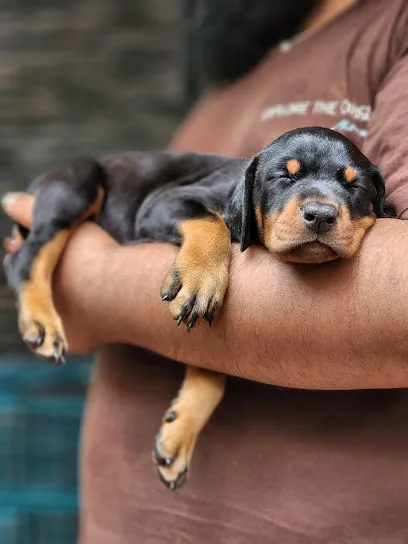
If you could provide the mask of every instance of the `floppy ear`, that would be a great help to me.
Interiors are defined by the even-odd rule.
[[[240,246],[241,252],[245,251],[252,242],[256,240],[257,230],[254,211],[253,192],[255,177],[258,164],[258,158],[256,155],[247,168],[245,173],[244,188],[244,192],[242,206],[242,223],[240,237]]]
[[[378,218],[386,218],[395,217],[395,210],[391,207],[385,206],[385,184],[384,179],[378,167],[374,165],[374,168],[372,176],[372,180],[377,193],[377,194],[373,202],[374,206],[374,210]]]

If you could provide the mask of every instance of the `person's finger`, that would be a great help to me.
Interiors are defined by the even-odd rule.
[[[4,250],[8,253],[14,253],[18,251],[21,247],[23,244],[23,242],[18,241],[15,239],[9,237],[5,239],[3,243]]]
[[[12,219],[18,223],[28,228],[31,227],[34,202],[34,197],[25,193],[6,193],[1,200],[1,205],[6,214]]]
[[[17,251],[23,246],[24,240],[17,226],[13,225],[11,236],[4,239],[3,244],[4,250],[8,253],[13,253]]]

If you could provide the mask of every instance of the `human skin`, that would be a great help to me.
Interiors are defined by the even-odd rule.
[[[357,257],[317,266],[282,264],[263,248],[253,247],[243,254],[234,245],[231,267],[230,284],[226,300],[212,328],[203,322],[188,334],[183,327],[176,327],[159,295],[161,281],[176,256],[177,248],[163,244],[149,244],[132,247],[121,247],[96,225],[88,223],[78,228],[70,241],[55,275],[55,294],[57,307],[62,317],[71,351],[77,353],[90,352],[106,344],[123,343],[140,346],[178,361],[265,383],[298,388],[327,389],[394,388],[408,386],[408,343],[406,339],[408,324],[408,226],[404,220],[378,220],[367,236]],[[30,226],[33,199],[27,195],[21,195],[5,204],[10,217]]]

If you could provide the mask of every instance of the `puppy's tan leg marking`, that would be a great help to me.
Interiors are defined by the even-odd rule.
[[[100,211],[104,197],[104,190],[100,188],[96,199],[75,225],[71,228],[58,231],[52,240],[42,246],[31,264],[29,278],[21,284],[19,296],[19,316],[18,321],[19,329],[24,341],[33,352],[57,364],[63,364],[67,348],[67,344],[61,320],[54,306],[52,295],[52,275],[70,236],[78,224]]]
[[[224,393],[226,376],[189,366],[186,369],[186,375],[177,397],[164,415],[161,428],[155,440],[154,453],[154,459],[157,465],[160,477],[167,487],[174,490],[182,486],[186,479],[197,438],[203,428],[222,399]]]
[[[36,354],[51,360],[57,364],[63,363],[67,346],[61,321],[55,309],[52,298],[52,274],[69,237],[71,231],[67,229],[58,232],[54,239],[43,246],[31,265],[30,278],[21,285],[19,299],[19,318],[18,322],[20,331],[25,342]]]
[[[179,324],[186,319],[188,329],[194,326],[200,317],[206,318],[211,324],[216,310],[221,306],[227,288],[230,259],[231,241],[230,233],[223,219],[217,213],[207,217],[182,221],[179,228],[182,239],[182,245],[175,262],[166,276],[161,288],[162,299],[171,301],[169,305],[169,310],[172,316]]]
[[[82,222],[99,213],[101,209],[104,202],[105,196],[105,191],[103,187],[99,186],[97,192],[97,196],[93,203],[89,207],[84,213],[76,224],[75,226]]]

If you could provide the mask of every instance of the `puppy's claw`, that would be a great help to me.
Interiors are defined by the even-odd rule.
[[[196,312],[194,312],[191,317],[187,325],[187,332],[189,332],[195,325],[199,318],[199,314]]]
[[[23,336],[23,340],[27,345],[30,348],[34,350],[38,348],[44,343],[45,337],[45,330],[43,326],[39,323],[35,321],[36,332],[37,330],[37,334],[34,338],[28,333],[27,335]]]
[[[186,469],[178,475],[176,479],[171,481],[166,484],[170,490],[174,492],[181,488],[184,484],[187,478],[187,474],[188,470]]]
[[[55,346],[54,350],[53,355],[50,359],[50,362],[57,366],[61,366],[65,365],[66,361],[65,354],[65,350],[64,348],[60,354],[58,346]]]
[[[171,458],[159,457],[156,456],[156,462],[159,466],[170,467],[173,461]]]
[[[179,474],[175,480],[168,481],[163,475],[160,470],[161,469],[158,469],[158,473],[160,481],[171,491],[174,492],[179,490],[184,484],[187,478],[187,470],[186,470]]]
[[[173,267],[172,267],[168,273],[162,285],[161,290],[161,296],[163,301],[170,301],[174,299],[177,295],[181,288],[181,283],[178,271]]]
[[[194,299],[190,301],[182,307],[179,315],[177,319],[177,325],[179,326],[186,317],[187,317],[191,310],[191,307],[194,305],[195,301],[195,296]]]
[[[163,455],[158,446],[158,437],[156,437],[156,439],[154,443],[154,458],[157,464],[157,465],[162,466],[169,467],[173,463],[173,459],[165,456],[166,455]]]
[[[165,413],[163,418],[165,422],[169,423],[174,421],[177,417],[177,415],[175,411],[170,410]]]
[[[204,316],[206,320],[209,324],[209,325],[211,328],[213,323],[215,312],[213,311],[206,313],[206,315]]]

